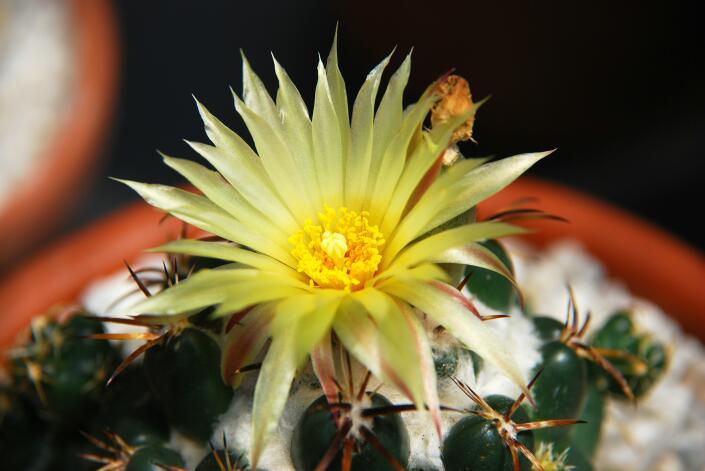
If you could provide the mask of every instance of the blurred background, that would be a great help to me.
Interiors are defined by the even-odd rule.
[[[555,148],[559,151],[533,169],[530,174],[565,184],[611,202],[655,223],[700,249],[705,249],[705,226],[699,220],[705,198],[705,34],[696,2],[662,2],[649,6],[640,2],[526,2],[520,1],[484,2],[276,1],[259,2],[170,0],[131,1],[75,0],[0,0],[0,188],[0,225],[5,235],[21,224],[3,218],[3,207],[12,205],[13,193],[26,193],[25,199],[38,205],[49,188],[70,173],[79,175],[50,197],[55,209],[12,238],[22,242],[0,261],[0,275],[54,241],[138,198],[108,175],[153,182],[178,183],[182,180],[163,165],[155,149],[180,157],[194,156],[181,139],[206,140],[191,94],[240,134],[245,131],[233,108],[228,86],[241,91],[241,48],[272,92],[276,90],[270,50],[287,69],[308,103],[312,103],[317,55],[327,55],[337,21],[340,29],[340,58],[349,93],[355,93],[368,71],[396,46],[392,71],[413,47],[412,76],[405,95],[410,103],[439,75],[452,68],[469,79],[475,99],[493,95],[479,114],[474,132],[479,145],[465,145],[466,155],[503,155]],[[83,98],[84,133],[94,136],[79,171],[72,165],[49,166],[41,157],[71,149],[75,128],[53,128],[73,106],[70,98],[92,80],[99,80],[102,92]],[[75,30],[80,29],[92,39],[76,50]],[[94,52],[85,62],[86,47]],[[33,114],[22,109],[40,109]]]

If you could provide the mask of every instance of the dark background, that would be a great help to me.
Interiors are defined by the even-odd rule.
[[[113,134],[105,152],[106,162],[90,193],[61,232],[72,230],[137,198],[127,188],[106,179],[108,175],[153,182],[176,183],[182,181],[161,163],[155,148],[177,156],[195,156],[180,139],[206,140],[191,96],[192,92],[216,114],[242,134],[244,127],[235,114],[228,86],[241,91],[240,47],[273,93],[276,89],[270,50],[287,69],[308,103],[312,103],[317,55],[327,56],[336,22],[340,21],[340,58],[349,93],[355,93],[368,70],[397,46],[392,71],[413,46],[412,75],[405,97],[413,102],[429,82],[452,67],[469,79],[475,98],[492,95],[491,101],[480,111],[475,130],[479,145],[464,148],[466,154],[507,156],[514,153],[559,148],[557,153],[531,170],[531,174],[572,186],[624,207],[684,238],[699,249],[705,249],[705,230],[700,222],[705,200],[705,35],[695,2],[663,2],[649,7],[639,2],[528,2],[524,1],[399,3],[358,1],[335,4],[323,1],[257,2],[172,0],[116,1],[115,5],[121,30],[123,73]]]

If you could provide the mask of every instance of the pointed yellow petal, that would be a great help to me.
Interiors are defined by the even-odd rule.
[[[493,271],[505,277],[518,290],[519,288],[515,279],[509,268],[492,252],[480,244],[472,243],[464,247],[449,249],[435,256],[429,258],[428,262],[466,265],[471,266],[478,267]]]
[[[392,141],[402,126],[403,114],[403,93],[409,79],[411,62],[411,55],[410,53],[390,79],[374,119],[372,160],[370,167],[370,176],[367,187],[368,204],[371,199],[385,152]]]
[[[364,200],[372,157],[373,135],[373,123],[375,102],[382,75],[392,55],[388,56],[369,73],[358,94],[353,107],[351,126],[351,145],[347,163],[345,195],[346,206],[356,210],[360,210]]]
[[[265,274],[258,280],[251,282],[242,282],[235,286],[229,287],[226,292],[226,298],[215,310],[212,315],[215,317],[225,316],[235,313],[252,306],[262,303],[284,299],[302,294],[307,292],[308,287],[299,282],[300,286],[294,286],[286,283],[286,278],[281,278],[278,280],[271,274]]]
[[[321,198],[314,159],[312,137],[312,127],[307,108],[299,92],[284,69],[273,57],[276,73],[279,83],[279,89],[277,93],[277,107],[282,123],[284,135],[294,160],[301,171],[312,203],[317,208],[322,208],[324,203]]]
[[[377,340],[378,328],[363,307],[356,301],[349,299],[341,303],[338,314],[335,318],[333,324],[334,331],[348,352],[367,368],[378,378],[384,378],[382,371],[379,347]]]
[[[346,151],[341,140],[342,135],[339,128],[341,124],[332,100],[331,93],[323,65],[319,61],[318,70],[318,81],[315,94],[315,102],[312,122],[313,144],[317,175],[319,179],[319,186],[323,201],[330,206],[335,208],[343,206],[344,184],[344,170]]]
[[[224,341],[221,356],[221,375],[225,383],[237,387],[243,379],[243,375],[236,374],[239,369],[254,362],[269,336],[268,328],[273,316],[273,305],[269,303],[258,305],[248,312],[244,319],[237,324],[228,332]]]
[[[279,335],[283,332],[298,328],[296,340],[296,349],[297,362],[303,361],[313,348],[328,333],[344,293],[331,291],[326,293],[306,294],[290,297],[280,302],[277,307],[275,318],[271,326],[271,331],[273,336]]]
[[[251,436],[252,442],[250,451],[251,465],[254,470],[268,440],[275,432],[288,397],[289,390],[297,368],[296,358],[296,329],[290,329],[273,338],[272,342],[259,372],[257,383],[255,389],[252,413],[252,429]]]
[[[447,250],[466,246],[471,242],[490,239],[495,239],[503,236],[520,234],[527,231],[523,228],[506,223],[496,222],[481,222],[468,224],[450,229],[434,234],[407,247],[394,260],[395,256],[401,248],[400,244],[407,238],[404,233],[400,233],[389,245],[383,255],[383,261],[391,261],[390,266],[399,266],[404,267],[409,266],[438,257]]]
[[[243,51],[241,50],[243,84],[242,93],[242,98],[247,107],[266,121],[279,132],[281,123],[279,114],[271,97],[263,83],[251,67]]]
[[[409,158],[400,177],[381,226],[382,233],[390,234],[399,222],[410,198],[426,173],[438,159],[447,147],[454,130],[469,118],[474,115],[476,107],[466,112],[452,118],[434,128],[429,132],[423,132],[421,142],[417,144]]]
[[[173,241],[158,247],[148,250],[154,252],[177,253],[236,262],[255,268],[266,271],[278,272],[278,273],[301,279],[299,272],[268,256],[237,247],[230,243],[224,242],[209,242],[196,240],[183,239]]]
[[[438,394],[436,379],[436,372],[429,341],[426,332],[417,315],[409,305],[401,301],[397,301],[397,306],[402,317],[409,329],[410,335],[413,340],[415,346],[415,350],[418,354],[418,367],[422,381],[425,400],[435,426],[437,434],[441,437],[440,404]]]
[[[500,338],[488,326],[469,311],[463,304],[464,297],[454,287],[438,282],[427,283],[409,279],[394,278],[380,285],[379,289],[402,299],[420,309],[444,327],[455,337],[486,360],[497,368],[519,387],[525,389],[526,379],[518,368],[517,364],[513,357]]]
[[[385,150],[378,171],[374,188],[371,207],[375,208],[375,213],[371,215],[374,224],[379,224],[391,201],[397,184],[406,164],[407,149],[413,137],[425,119],[435,100],[432,95],[424,95],[418,102],[410,106],[409,110],[405,113],[401,127],[399,131]]]
[[[293,158],[280,132],[281,128],[279,120],[275,123],[267,120],[250,109],[234,94],[235,106],[237,111],[243,119],[253,139],[264,168],[282,199],[289,208],[296,219],[302,221],[315,215],[318,208],[314,209],[306,191],[302,191],[310,182],[305,181],[301,172]]]
[[[293,232],[298,228],[298,224],[275,191],[272,183],[263,167],[260,159],[240,137],[231,132],[230,136],[223,145],[214,140],[217,147],[210,146],[205,144],[186,141],[191,147],[203,157],[232,185],[256,208],[272,220],[278,222],[287,233]],[[205,108],[199,105],[202,114],[206,113]],[[213,117],[207,119],[212,122]]]
[[[421,281],[438,281],[449,282],[450,278],[447,271],[443,270],[440,266],[434,263],[423,263],[411,268],[407,268],[400,266],[395,266],[382,271],[373,279],[366,286],[377,286],[385,280],[397,277],[407,277]]]
[[[325,67],[325,75],[331,101],[338,125],[339,133],[341,137],[341,146],[343,155],[346,155],[350,142],[350,133],[349,116],[347,94],[345,83],[339,68],[337,50],[338,28],[336,27],[333,43]]]
[[[251,455],[254,469],[267,440],[275,430],[287,399],[290,386],[296,369],[311,351],[330,330],[330,326],[335,315],[341,299],[339,294],[331,295],[300,297],[301,302],[297,303],[286,300],[278,306],[271,328],[273,338],[271,346],[263,363],[255,390],[253,409],[253,423]],[[306,310],[311,307],[313,301],[314,311]]]
[[[480,166],[476,168],[472,168],[459,178],[454,174],[440,177],[409,213],[401,224],[399,230],[409,231],[413,238],[432,229],[475,206],[480,202],[498,192],[513,181],[539,160],[548,155],[553,151],[518,155]]]
[[[278,244],[285,250],[289,249],[288,235],[283,233],[278,225],[274,224],[271,220],[256,209],[233,187],[217,172],[210,170],[199,164],[188,160],[170,157],[162,154],[164,162],[183,176],[205,195],[211,201],[232,215],[255,232],[267,237]]]
[[[289,252],[253,231],[219,207],[206,198],[180,189],[163,185],[155,185],[123,180],[117,180],[129,186],[138,193],[150,204],[188,223],[219,236],[273,257],[291,266],[295,266],[296,262]]]
[[[355,298],[360,302],[375,321],[379,330],[377,338],[380,348],[382,366],[385,376],[393,378],[402,391],[409,395],[409,399],[413,401],[419,409],[423,408],[426,402],[424,385],[419,366],[422,354],[419,350],[420,346],[417,342],[415,326],[410,324],[411,320],[403,316],[395,302],[387,295],[373,288],[367,288],[355,293]]]
[[[228,297],[226,288],[230,285],[239,285],[256,277],[259,272],[253,269],[230,269],[228,270],[200,270],[185,281],[143,300],[130,308],[125,314],[138,314],[177,315],[190,310],[201,309],[221,303]]]
[[[335,368],[330,330],[314,348],[311,354],[311,360],[314,371],[320,383],[324,393],[329,403],[336,402],[338,390],[336,383],[336,377]]]

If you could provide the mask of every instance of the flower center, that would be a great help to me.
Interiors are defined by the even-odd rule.
[[[290,236],[289,241],[293,247],[291,253],[298,261],[297,270],[309,276],[311,287],[342,289],[349,291],[362,288],[365,282],[375,275],[381,260],[380,249],[386,241],[377,226],[369,224],[367,211],[356,212],[343,207],[336,210],[326,205],[323,212],[318,214],[318,225],[309,219],[305,221],[303,228]]]

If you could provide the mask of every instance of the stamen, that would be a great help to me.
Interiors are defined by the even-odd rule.
[[[297,270],[309,276],[311,287],[341,289],[351,291],[363,288],[364,283],[375,275],[381,261],[380,250],[385,241],[377,226],[370,225],[368,219],[369,213],[365,211],[358,212],[342,207],[336,210],[326,205],[323,212],[318,214],[318,225],[311,220],[305,221],[303,228],[292,235],[289,240],[293,247],[291,253],[298,261]]]

